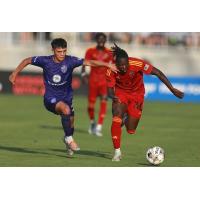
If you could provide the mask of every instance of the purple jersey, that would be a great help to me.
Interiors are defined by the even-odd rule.
[[[82,65],[84,59],[80,59],[76,57],[67,55],[63,61],[59,63],[54,62],[53,58],[53,54],[49,56],[38,56],[32,57],[32,65],[38,66],[42,68],[43,70],[43,75],[45,87],[45,96],[44,94],[45,99],[46,99],[52,103],[55,103],[62,100],[64,101],[71,102],[72,100],[73,95],[72,84],[72,77],[73,69]]]

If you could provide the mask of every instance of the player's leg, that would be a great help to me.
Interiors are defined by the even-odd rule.
[[[142,114],[144,100],[142,95],[140,98],[140,96],[136,96],[135,98],[134,96],[128,105],[128,116],[126,120],[125,119],[125,124],[127,132],[130,134],[135,134],[136,130]]]
[[[121,144],[121,139],[122,127],[121,129],[122,118],[125,112],[126,112],[127,106],[126,104],[117,103],[113,103],[112,108],[113,117],[112,122],[111,130],[112,140],[115,151],[114,156],[112,160],[113,161],[120,161],[121,159],[121,152],[120,148]]]
[[[98,136],[102,136],[102,127],[106,113],[107,107],[107,86],[106,84],[104,85],[104,84],[99,87],[99,92],[98,90],[100,97],[100,107],[99,112],[98,123],[96,127],[96,135]]]
[[[66,103],[62,101],[60,101],[56,104],[55,109],[55,110],[61,117],[61,121],[64,132],[65,133],[64,140],[66,144],[71,150],[76,151],[80,150],[80,149],[76,143],[73,138],[74,128],[74,113],[72,105]]]
[[[96,125],[95,118],[95,104],[97,96],[97,91],[96,93],[95,85],[94,85],[91,83],[89,83],[89,87],[88,100],[88,113],[90,121],[90,125],[88,130],[89,134],[95,134]]]
[[[138,124],[140,120],[140,118],[138,118],[128,115],[128,117],[125,123],[126,129],[129,134],[135,134]]]

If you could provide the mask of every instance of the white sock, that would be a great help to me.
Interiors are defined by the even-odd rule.
[[[72,142],[73,141],[73,137],[71,136],[66,136],[65,139],[68,144]]]
[[[102,129],[102,125],[101,124],[97,124],[96,129],[99,131],[103,130]]]
[[[118,154],[122,153],[121,152],[120,148],[116,149],[115,148],[115,153]]]

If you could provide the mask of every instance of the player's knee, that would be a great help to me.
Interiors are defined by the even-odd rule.
[[[70,113],[70,108],[67,106],[63,108],[62,111],[63,115],[69,115]]]
[[[119,123],[121,126],[122,120],[122,118],[118,116],[114,116],[112,119],[112,122],[117,123]]]
[[[129,129],[127,129],[127,133],[130,134],[135,134],[136,132],[136,130],[131,129],[133,130]]]

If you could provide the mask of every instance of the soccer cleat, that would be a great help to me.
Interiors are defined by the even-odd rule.
[[[79,151],[80,149],[76,142],[74,140],[69,143],[67,142],[66,138],[64,138],[64,142],[66,146],[67,152],[71,157],[74,153],[74,151]]]
[[[120,151],[118,152],[115,151],[115,153],[112,159],[112,161],[120,162],[119,161],[121,160],[122,156],[121,152]]]
[[[73,151],[79,151],[80,149],[80,148],[75,141],[71,141],[73,142],[67,143],[67,144],[70,150],[71,149]]]
[[[91,134],[95,134],[96,130],[96,124],[97,123],[94,122],[90,123],[90,128],[89,126],[88,133]]]
[[[95,135],[99,137],[102,137],[103,136],[102,131],[102,125],[97,125],[95,132]]]
[[[66,141],[64,137],[63,142],[64,142],[66,146],[67,153],[70,157],[71,156],[75,153],[69,148],[69,146]]]
[[[71,156],[75,153],[69,148],[67,150],[68,155]]]

